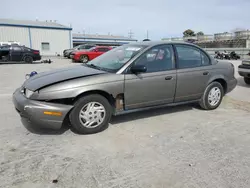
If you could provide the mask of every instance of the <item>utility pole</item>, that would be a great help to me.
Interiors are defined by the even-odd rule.
[[[128,34],[129,38],[133,38],[133,34],[135,34],[130,30]]]

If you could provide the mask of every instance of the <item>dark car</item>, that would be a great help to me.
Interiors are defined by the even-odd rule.
[[[70,125],[79,133],[87,134],[99,132],[107,128],[112,115],[116,115],[159,107],[177,105],[187,103],[199,103],[202,108],[206,110],[214,110],[220,105],[224,95],[232,91],[237,86],[237,81],[234,76],[234,64],[227,62],[220,62],[208,55],[206,51],[195,45],[189,43],[173,42],[146,42],[124,45],[111,50],[86,63],[72,67],[40,73],[27,79],[13,94],[13,102],[17,111],[23,119],[23,123],[27,122],[27,127],[31,126],[56,129],[60,129],[63,123]]]
[[[238,71],[239,75],[243,77],[246,84],[250,85],[250,59],[246,60],[242,60],[242,64],[238,66]]]
[[[70,58],[70,56],[72,53],[73,52],[81,50],[87,50],[96,46],[95,44],[82,44],[84,45],[79,45],[74,47],[74,48],[64,50],[63,52],[63,56],[69,58]]]
[[[34,61],[41,60],[40,50],[35,50],[24,46],[14,45],[6,45],[0,47],[0,62],[4,62],[4,63],[13,61],[16,62],[22,62],[31,63]]]

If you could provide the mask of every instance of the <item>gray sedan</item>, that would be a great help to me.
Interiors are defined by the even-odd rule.
[[[65,120],[69,118],[69,123],[78,133],[85,134],[97,133],[107,128],[112,115],[116,115],[165,106],[177,105],[187,103],[199,103],[202,108],[206,110],[212,110],[217,108],[220,104],[224,95],[233,90],[236,86],[237,82],[234,76],[234,68],[233,64],[226,62],[219,62],[211,57],[202,49],[197,46],[188,43],[158,42],[141,42],[139,43],[129,44],[118,47],[87,63],[68,68],[39,73],[26,80],[21,87],[16,90],[13,95],[13,102],[17,111],[23,120],[35,127],[56,129],[60,129]]]

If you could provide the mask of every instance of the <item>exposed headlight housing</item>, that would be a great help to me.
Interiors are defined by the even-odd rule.
[[[27,98],[31,98],[30,97],[34,92],[30,90],[26,89],[25,88],[24,93]]]

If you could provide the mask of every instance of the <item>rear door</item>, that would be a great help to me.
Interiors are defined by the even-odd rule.
[[[129,71],[125,74],[125,108],[128,109],[140,108],[162,104],[172,103],[174,100],[176,81],[176,71],[174,63],[174,54],[173,50],[172,45],[162,45],[151,48],[147,51],[138,58],[132,65],[145,65],[147,68],[147,72],[139,74],[134,74]]]
[[[11,61],[21,61],[23,57],[23,48],[19,46],[12,46],[10,51],[10,55]]]
[[[211,74],[210,73],[212,69],[211,66],[210,58],[202,51],[198,48],[194,46],[184,44],[176,45],[178,44],[175,45],[177,64],[177,84],[176,91],[175,102],[180,102],[192,100],[200,99],[206,87]]]

